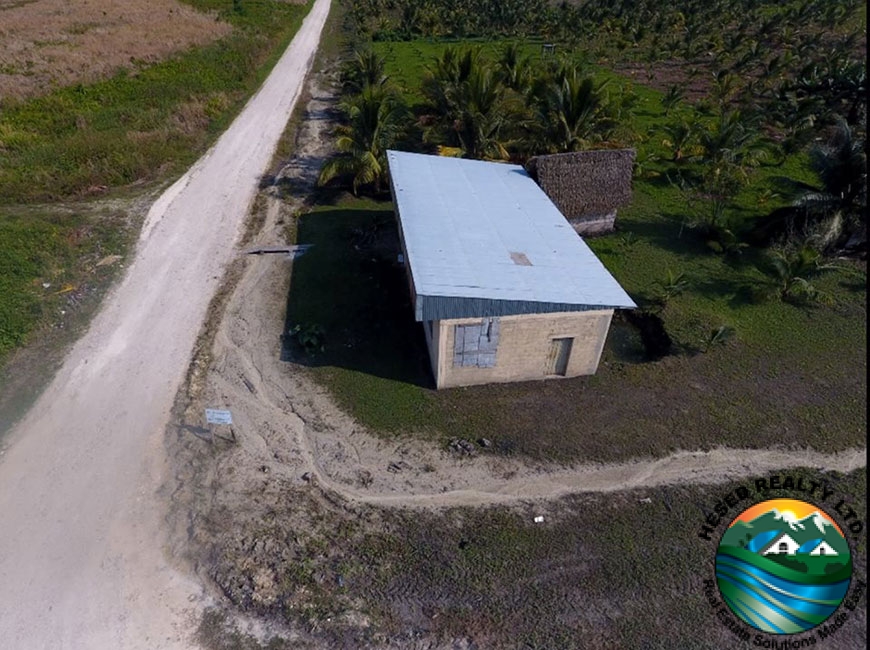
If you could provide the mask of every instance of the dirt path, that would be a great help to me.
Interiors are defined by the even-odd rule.
[[[232,407],[238,443],[223,445],[212,469],[224,497],[235,492],[241,496],[233,507],[251,508],[242,495],[249,494],[268,476],[268,481],[315,482],[325,491],[353,503],[410,507],[439,507],[517,502],[538,499],[551,499],[577,492],[605,492],[683,482],[711,483],[799,466],[848,471],[865,466],[864,449],[829,455],[811,451],[778,449],[756,450],[722,448],[706,452],[681,452],[662,459],[613,464],[595,464],[557,467],[489,454],[460,457],[418,438],[404,437],[388,440],[369,434],[335,405],[330,396],[312,382],[300,367],[281,361],[280,356],[291,261],[279,256],[253,256],[244,261],[245,266],[218,326],[212,348],[213,360],[181,425],[196,424],[206,403]],[[283,244],[284,227],[304,206],[303,195],[314,186],[317,168],[329,152],[328,121],[324,119],[335,100],[325,90],[329,81],[319,74],[313,81],[312,99],[298,138],[294,156],[277,176],[278,184],[290,184],[298,190],[289,198],[269,198],[257,245]]]
[[[271,329],[262,321],[269,308],[264,304],[257,306],[258,294],[272,295],[272,304],[281,299],[274,287],[282,287],[282,274],[286,276],[287,264],[265,259],[252,261],[238,294],[230,303],[228,316],[215,341],[216,366],[210,377],[210,393],[233,401],[239,439],[236,449],[226,448],[230,458],[223,461],[237,469],[232,477],[222,477],[222,489],[230,489],[231,482],[261,479],[265,467],[270,475],[317,482],[321,488],[351,502],[376,505],[414,507],[439,507],[481,505],[549,499],[580,492],[608,492],[678,483],[716,483],[788,468],[805,467],[846,472],[866,466],[866,452],[862,448],[831,455],[808,450],[768,449],[764,450],[719,448],[709,451],[682,451],[661,459],[556,467],[486,454],[462,458],[418,439],[404,438],[389,442],[367,433],[334,405],[327,394],[278,359],[280,323],[276,318]]]
[[[317,0],[298,34],[265,83],[214,147],[152,207],[146,220],[134,260],[86,334],[71,351],[58,375],[23,421],[11,433],[0,463],[0,645],[4,650],[160,648],[189,648],[195,615],[205,598],[201,586],[172,567],[164,554],[163,508],[156,494],[166,471],[163,443],[164,428],[210,300],[231,257],[250,203],[301,89],[330,6],[330,0]]]

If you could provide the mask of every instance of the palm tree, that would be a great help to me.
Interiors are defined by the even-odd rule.
[[[467,79],[456,88],[456,117],[453,128],[465,156],[477,159],[494,159],[503,160],[509,157],[501,137],[501,130],[507,122],[507,113],[504,103],[504,89],[498,77],[490,67],[478,66],[471,73]]]
[[[481,61],[478,50],[458,51],[448,46],[436,60],[424,80],[422,89],[434,123],[429,136],[434,132],[435,138],[461,149],[465,157],[476,158],[506,159],[508,155],[502,139],[502,129],[507,122],[508,110],[505,100],[505,88],[498,74],[488,65]]]
[[[711,128],[702,131],[699,140],[702,151],[702,160],[712,166],[713,174],[719,174],[730,168],[742,171],[744,168],[757,165],[766,154],[766,150],[752,121],[745,118],[739,110],[722,112]]]
[[[375,193],[380,193],[385,185],[388,175],[386,153],[401,137],[406,119],[406,108],[392,91],[382,86],[366,86],[360,94],[351,97],[342,103],[342,109],[349,121],[337,128],[338,138],[336,146],[339,154],[324,165],[319,176],[318,185],[324,185],[337,176],[351,175],[354,195],[362,185],[373,184]]]
[[[667,92],[661,99],[661,104],[665,111],[665,115],[668,116],[673,109],[685,98],[685,87],[680,85],[675,84],[670,86]]]
[[[385,59],[370,49],[360,49],[355,51],[353,56],[343,67],[341,75],[344,91],[351,94],[361,93],[367,86],[383,86],[387,83],[389,78],[385,72]]]
[[[692,119],[686,120],[684,119],[674,123],[666,125],[663,129],[667,137],[663,144],[670,147],[672,154],[672,162],[679,162],[686,159],[686,155],[697,141],[698,135],[698,128],[696,122]]]
[[[456,48],[449,46],[442,51],[440,56],[435,58],[433,65],[428,70],[422,82],[421,90],[426,102],[427,107],[435,121],[444,126],[452,122],[457,110],[456,93],[459,85],[466,81],[472,70],[478,64],[478,52],[474,50],[466,50],[460,53]]]
[[[866,66],[864,62],[850,59],[844,55],[836,55],[822,62],[813,63],[802,69],[800,77],[793,85],[797,96],[822,105],[826,111],[845,116],[848,124],[854,127],[860,124],[862,120],[866,122],[867,104],[867,91]]]
[[[573,67],[563,67],[557,71],[553,78],[539,79],[533,86],[531,92],[537,127],[537,148],[552,153],[580,151],[599,134],[603,116],[603,102],[600,92],[604,85],[596,86],[591,78],[582,78],[577,69]]]
[[[810,167],[817,173],[822,187],[807,189],[795,204],[805,209],[810,222],[818,223],[827,221],[826,236],[823,245],[837,244],[855,234],[866,242],[867,182],[867,160],[864,138],[856,137],[846,120],[838,116],[836,131],[828,144],[814,146],[810,151]]]
[[[530,56],[522,57],[519,45],[515,43],[511,43],[505,47],[502,51],[498,62],[500,77],[505,86],[523,95],[528,89],[531,83],[531,75]]]
[[[814,300],[822,296],[819,290],[809,281],[815,276],[825,271],[836,267],[832,264],[824,263],[819,252],[809,247],[805,247],[792,251],[776,251],[770,256],[767,271],[770,275],[772,286],[781,299],[795,301]]]

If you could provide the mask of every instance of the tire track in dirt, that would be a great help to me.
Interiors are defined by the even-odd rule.
[[[680,451],[663,458],[617,463],[584,464],[560,469],[485,454],[460,460],[424,441],[405,438],[388,442],[367,433],[335,404],[299,367],[280,361],[283,315],[276,306],[285,304],[292,268],[291,261],[252,255],[232,293],[215,336],[213,351],[215,363],[203,393],[209,400],[233,404],[244,447],[245,431],[257,430],[258,450],[252,445],[234,461],[239,467],[249,463],[251,472],[267,467],[273,475],[306,477],[328,493],[352,503],[395,507],[434,508],[517,503],[532,500],[547,500],[584,492],[611,492],[678,483],[714,483],[798,466],[846,472],[866,466],[865,449],[855,449],[830,455],[811,450],[719,448],[707,451]],[[329,83],[319,75],[313,82],[312,99],[297,137],[296,157],[285,165],[276,178],[293,186],[294,198],[270,196],[263,227],[255,240],[256,245],[284,244],[284,222],[307,206],[305,196],[313,190],[319,166],[330,152],[329,121],[325,119],[335,101],[323,87]],[[274,454],[291,440],[295,459],[282,465],[272,462]],[[399,458],[407,471],[386,471]],[[271,441],[264,429],[275,431]]]
[[[120,282],[112,289],[84,336],[71,349],[58,373],[34,406],[11,433],[0,463],[0,641],[2,649],[53,650],[57,648],[186,649],[192,647],[190,622],[208,601],[202,586],[174,566],[171,554],[164,553],[167,536],[164,504],[157,492],[169,472],[163,446],[165,428],[210,301],[233,254],[247,213],[310,68],[330,6],[330,0],[315,0],[294,38],[260,88],[206,155],[153,206],[146,218],[134,259]]]

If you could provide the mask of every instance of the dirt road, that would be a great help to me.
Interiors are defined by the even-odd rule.
[[[163,648],[188,648],[196,614],[206,598],[199,585],[173,569],[163,554],[162,507],[155,495],[166,469],[161,437],[208,305],[234,249],[245,216],[309,69],[331,1],[317,0],[299,32],[261,89],[211,150],[155,203],[147,217],[133,262],[85,336],[73,348],[58,375],[25,419],[12,431],[0,465],[0,646],[3,650]]]

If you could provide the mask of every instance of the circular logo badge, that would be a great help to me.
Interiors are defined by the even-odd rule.
[[[716,557],[716,578],[722,599],[735,615],[750,626],[767,633],[783,635],[805,632],[823,623],[835,612],[847,594],[852,575],[852,561],[849,546],[839,527],[829,515],[815,505],[795,499],[775,499],[759,503],[745,510],[733,520],[720,541]]]

